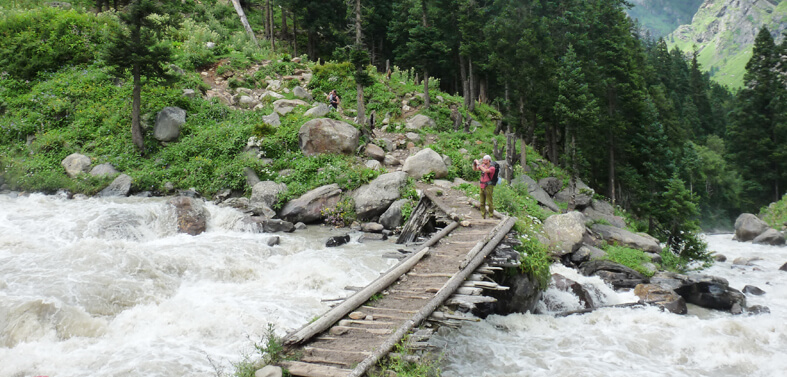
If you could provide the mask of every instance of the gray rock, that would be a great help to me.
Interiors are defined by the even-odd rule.
[[[787,263],[784,264],[778,269],[782,271],[787,271]]]
[[[261,181],[254,170],[248,167],[244,167],[243,172],[244,170],[244,174],[246,177],[246,181],[248,185],[252,187]]]
[[[208,213],[203,204],[202,200],[186,196],[177,196],[167,202],[175,208],[177,218],[178,232],[192,235],[196,235],[200,234],[206,230]]]
[[[91,169],[89,174],[93,176],[98,176],[102,177],[115,175],[120,173],[109,163],[104,163],[99,165],[98,165]]]
[[[660,253],[662,250],[660,245],[652,240],[633,233],[627,230],[608,225],[594,224],[591,228],[592,231],[602,239],[611,244],[616,243],[628,247],[652,253]]]
[[[383,213],[395,200],[399,199],[400,195],[399,190],[405,186],[407,182],[407,174],[403,172],[394,172],[381,175],[368,184],[361,187],[352,195],[355,202],[355,208],[356,214],[359,219],[370,219]]]
[[[280,194],[287,191],[287,186],[283,183],[278,183],[271,181],[262,181],[253,186],[249,204],[261,203],[271,208],[276,205]]]
[[[267,218],[260,216],[248,216],[243,219],[244,223],[253,226],[257,232],[271,233],[284,232],[292,232],[296,229],[293,223],[285,220]]]
[[[519,185],[524,185],[530,196],[538,202],[542,206],[554,212],[560,212],[560,209],[548,193],[541,188],[536,181],[524,174],[513,179],[511,184],[512,186]]]
[[[683,315],[688,313],[688,310],[685,299],[674,291],[656,284],[638,284],[634,290],[634,294],[638,296],[642,300],[640,301],[651,305],[655,305],[674,314],[679,314]]]
[[[405,135],[406,139],[415,143],[419,143],[421,140],[421,136],[418,134],[414,132],[407,132]]]
[[[393,156],[391,155],[386,155],[384,159],[383,164],[389,166],[394,166],[401,165],[401,161]]]
[[[328,114],[330,110],[326,104],[322,103],[320,103],[305,112],[304,116],[309,117],[323,117]]]
[[[167,142],[176,140],[179,136],[181,127],[186,121],[186,110],[176,107],[166,107],[157,114],[154,129],[154,136],[157,140]]]
[[[113,182],[96,195],[102,197],[117,197],[119,196],[124,197],[129,195],[130,193],[133,180],[131,177],[125,174],[121,174],[113,180]]]
[[[278,236],[271,236],[273,237],[268,237],[265,241],[265,243],[269,246],[275,246],[280,244],[280,237]]]
[[[306,90],[300,86],[296,86],[293,90],[293,95],[299,98],[304,99],[307,101],[312,101],[313,99],[312,95]]]
[[[395,144],[390,139],[384,138],[378,138],[377,141],[383,145],[385,151],[390,152],[394,150],[395,150]]]
[[[363,232],[372,233],[380,233],[382,232],[384,228],[382,224],[374,222],[367,222],[369,223],[365,223],[361,224],[361,229]]]
[[[587,261],[596,259],[600,259],[605,258],[607,254],[604,250],[591,246],[587,245],[583,245],[571,255],[571,261],[576,264],[580,264]]]
[[[602,221],[606,222],[610,225],[620,228],[626,228],[625,220],[621,217],[612,215],[608,215],[598,211],[591,207],[586,207],[582,212],[586,217],[592,220],[597,221]]]
[[[285,115],[293,111],[295,107],[300,106],[306,106],[310,105],[306,102],[301,100],[291,100],[281,99],[273,102],[273,108],[275,112],[281,115]]]
[[[440,155],[436,152],[429,148],[425,148],[414,155],[407,158],[404,164],[403,169],[409,176],[418,179],[429,173],[434,172],[434,178],[445,178],[448,174],[448,170]]]
[[[611,216],[614,215],[614,207],[609,203],[603,200],[593,199],[591,203],[592,209],[600,213]]]
[[[267,85],[266,90],[275,91],[277,91],[281,89],[281,81],[279,80],[269,80],[268,83],[268,87]]]
[[[434,120],[427,116],[420,114],[418,114],[406,120],[406,128],[412,130],[419,130],[425,127],[435,128],[436,124]]]
[[[538,185],[551,196],[553,196],[561,190],[563,186],[563,182],[559,179],[554,177],[547,177],[549,178],[544,178],[538,181]]]
[[[713,258],[714,258],[715,261],[720,262],[725,262],[727,261],[727,257],[725,255],[719,254],[714,254]]]
[[[84,155],[76,153],[73,153],[65,158],[61,163],[67,174],[69,176],[73,178],[82,173],[87,173],[91,164],[90,158]]]
[[[740,308],[746,308],[746,300],[744,295],[739,291],[730,287],[726,279],[713,276],[696,274],[688,275],[666,272],[661,272],[654,275],[651,279],[651,283],[660,285],[673,290],[684,298],[686,302],[707,308],[719,310],[732,311],[736,305]]]
[[[379,222],[383,225],[385,229],[394,229],[402,225],[403,221],[402,208],[404,204],[409,201],[406,199],[401,199],[392,203],[384,213],[380,217]]]
[[[298,134],[300,150],[306,155],[309,156],[325,153],[331,153],[351,155],[354,154],[359,145],[360,131],[348,123],[327,118],[318,118],[309,121],[302,125]]]
[[[311,223],[319,221],[322,217],[321,210],[325,208],[334,208],[341,198],[341,190],[337,184],[329,184],[331,185],[322,186],[308,192],[296,199],[290,201],[283,207],[279,214],[280,218],[293,222],[298,222]]]
[[[191,89],[183,89],[183,94],[181,94],[185,97],[190,98],[192,99],[196,97],[196,93],[195,90]]]
[[[753,315],[770,313],[770,309],[768,307],[760,305],[754,305],[746,308],[746,313]]]
[[[252,97],[246,95],[242,95],[238,98],[237,102],[239,107],[246,109],[250,109],[255,107],[255,106],[259,104],[259,102]]]
[[[589,206],[592,200],[592,196],[580,191],[577,185],[577,191],[575,194],[575,205],[577,209],[583,209]],[[564,203],[568,203],[571,198],[571,192],[569,186],[554,195],[554,200]]]
[[[365,166],[370,169],[376,170],[380,170],[384,167],[383,166],[379,161],[375,160],[368,160],[367,162],[366,160]]]
[[[283,372],[281,367],[270,365],[266,365],[266,366],[256,371],[254,377],[283,377]]]
[[[552,274],[552,281],[557,289],[561,291],[570,293],[577,297],[580,303],[587,309],[595,308],[596,306],[593,300],[593,296],[587,289],[577,282],[562,275],[558,274]]]
[[[759,296],[765,294],[766,292],[755,286],[747,285],[743,288],[742,292],[745,294],[749,294]]]
[[[754,264],[751,262],[757,261],[762,259],[763,258],[755,257],[738,257],[733,260],[733,265],[747,266],[751,266]]]
[[[770,228],[768,224],[758,218],[754,214],[744,213],[737,218],[735,222],[735,238],[739,241],[744,242],[753,240],[758,236],[766,231]]]
[[[550,247],[554,254],[558,256],[566,255],[575,251],[580,247],[586,231],[584,215],[578,212],[572,212],[565,214],[552,215],[544,221],[543,230],[550,241]]]
[[[298,230],[302,230],[307,229],[307,225],[302,222],[297,222],[295,225],[295,229]]]
[[[380,147],[374,144],[370,143],[368,143],[365,148],[365,155],[378,161],[384,161],[385,157],[385,153],[383,149]]]
[[[752,242],[756,244],[760,244],[776,246],[785,245],[785,237],[781,233],[774,229],[767,229],[766,231],[754,238]]]
[[[274,112],[269,115],[265,116],[262,117],[263,122],[271,126],[278,127],[281,125],[281,121],[278,113]]]

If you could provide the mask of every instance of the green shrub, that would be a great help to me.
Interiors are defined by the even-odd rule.
[[[760,211],[760,217],[773,228],[780,229],[787,224],[787,194],[785,194],[780,201],[773,203],[767,207],[763,207]]]
[[[0,14],[0,47],[0,72],[5,72],[19,79],[32,80],[40,73],[51,72],[65,66],[86,64],[94,61],[111,31],[119,27],[116,19],[105,14],[83,13],[73,10],[66,11],[51,7],[43,7],[38,9],[28,10],[3,10]]]
[[[616,245],[607,245],[604,249],[608,255],[604,258],[633,269],[648,277],[652,276],[654,272],[644,267],[644,264],[651,263],[651,259],[647,256],[646,256],[644,251]]]
[[[520,253],[520,271],[529,276],[537,283],[540,290],[546,290],[551,278],[550,266],[552,262],[551,255],[546,246],[542,244],[532,232],[529,232],[520,237],[521,244],[513,248]],[[524,224],[518,224],[517,228],[527,230],[528,226]]]

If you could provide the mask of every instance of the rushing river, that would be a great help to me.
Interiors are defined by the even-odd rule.
[[[710,248],[728,257],[727,262],[718,263],[702,273],[727,278],[731,287],[741,290],[747,285],[757,286],[767,293],[761,296],[747,295],[747,305],[766,305],[772,313],[754,316],[734,315],[689,305],[689,314],[684,316],[663,312],[653,307],[641,309],[617,308],[600,309],[589,314],[564,317],[528,314],[489,317],[485,321],[469,324],[431,341],[445,347],[443,375],[473,377],[554,376],[580,377],[591,376],[651,376],[766,377],[787,376],[787,273],[778,268],[787,261],[787,247],[762,246],[732,241],[732,235],[713,235],[706,238]],[[596,301],[608,305],[638,301],[632,293],[616,293],[596,277],[584,277],[565,267],[554,264],[552,270],[588,286],[596,287]],[[575,297],[555,289],[548,289],[540,305],[542,312],[555,313],[582,308]],[[733,266],[732,261],[738,257],[760,257],[752,266]]]
[[[0,196],[0,377],[48,376],[52,377],[119,376],[217,376],[217,368],[230,373],[232,363],[253,352],[253,342],[259,342],[271,323],[279,335],[304,324],[329,309],[329,303],[320,300],[349,296],[346,286],[365,286],[396,262],[381,256],[397,248],[392,242],[372,241],[360,243],[355,240],[340,248],[325,248],[325,239],[339,232],[317,226],[290,234],[280,234],[281,245],[270,247],[266,242],[271,235],[254,233],[245,229],[238,211],[207,204],[210,215],[206,232],[196,237],[177,233],[174,212],[163,199],[66,199],[35,194],[27,197]]]
[[[301,326],[330,308],[322,299],[347,297],[346,286],[364,286],[395,263],[382,255],[397,248],[390,242],[354,242],[339,248],[324,248],[325,238],[339,233],[320,226],[281,236],[281,246],[267,246],[268,235],[247,231],[238,211],[207,205],[210,214],[207,232],[195,237],[177,233],[174,212],[163,199],[67,199],[36,194],[22,197],[0,195],[0,377],[135,376],[217,376],[218,370],[231,371],[231,364],[250,354],[271,323],[279,334]],[[787,259],[787,249],[733,242],[728,235],[708,236],[710,247],[732,260],[740,256],[762,258],[752,266],[742,267],[718,263],[705,273],[725,277],[735,289],[752,284],[768,292],[762,296],[747,296],[748,305],[767,305],[772,313],[755,316],[736,316],[691,306],[685,317],[653,309],[600,309],[590,314],[561,317],[528,314],[492,317],[433,338],[433,343],[444,347],[443,375],[447,377],[520,376],[784,376],[787,365],[787,272],[777,270]],[[555,265],[553,271],[595,288],[596,301],[607,305],[636,301],[632,293],[616,293],[598,279],[579,276],[575,271]],[[539,306],[543,312],[554,313],[581,308],[575,297],[550,289]]]

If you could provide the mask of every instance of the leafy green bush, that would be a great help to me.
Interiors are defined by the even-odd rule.
[[[787,224],[787,194],[785,194],[780,201],[773,203],[767,207],[763,207],[760,211],[760,217],[772,227],[776,229],[780,229]]]
[[[324,218],[324,222],[329,225],[337,227],[344,227],[350,225],[357,217],[355,210],[355,203],[352,197],[345,197],[333,207],[321,209],[321,214]]]
[[[643,265],[652,261],[643,251],[616,245],[608,245],[603,249],[608,253],[605,258],[633,269],[648,277],[652,276],[654,272],[644,267]]]
[[[513,248],[520,253],[520,271],[528,275],[537,283],[540,290],[545,290],[547,287],[551,278],[550,266],[552,262],[551,255],[547,247],[540,242],[533,234],[527,233],[520,237],[521,244]],[[518,229],[527,228],[526,224],[518,224]]]
[[[14,77],[26,80],[31,80],[41,73],[54,71],[64,66],[86,64],[95,60],[102,45],[112,30],[119,27],[116,19],[105,14],[83,13],[73,10],[66,11],[51,7],[43,7],[38,9],[28,10],[5,10],[0,13],[0,49],[0,72],[6,72]]]

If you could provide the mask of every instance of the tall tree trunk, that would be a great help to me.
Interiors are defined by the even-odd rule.
[[[241,22],[250,38],[254,43],[255,45],[259,47],[259,45],[255,35],[250,25],[242,8],[239,0],[232,0],[233,5],[239,17]]]
[[[135,64],[133,67],[133,80],[132,103],[132,127],[131,131],[132,135],[132,140],[143,155],[144,153],[144,142],[140,120],[141,104],[141,73],[139,64]]]
[[[424,67],[424,107],[425,109],[429,109],[430,105],[429,84],[429,76],[428,69]]]
[[[293,29],[293,40],[292,44],[293,46],[294,56],[298,56],[297,29],[297,17],[294,11],[293,11],[292,15]]]
[[[615,178],[615,164],[614,141],[614,137],[611,131],[608,134],[609,167],[609,184],[610,190],[609,195],[614,207],[616,201]]]
[[[365,128],[365,109],[363,87],[362,83],[356,80],[357,100],[357,122]],[[361,11],[361,0],[355,0],[355,29],[356,33],[355,38],[356,48],[358,49],[362,48],[362,34]],[[360,76],[363,72],[363,67],[357,67],[357,75]]]
[[[482,103],[486,103],[487,101],[487,81],[485,77],[486,76],[482,76],[479,81],[479,102]]]
[[[511,182],[513,175],[513,170],[514,156],[516,152],[516,142],[515,135],[510,132],[506,134],[506,167],[504,176],[507,181]]]
[[[576,149],[575,136],[573,132],[571,132],[570,152],[568,152],[569,154],[571,176],[570,177],[570,197],[568,205],[568,210],[569,212],[573,211],[576,207],[576,192],[578,169],[577,161],[576,156]],[[566,128],[566,139],[568,139],[569,127],[568,125]]]
[[[280,6],[279,7],[279,8],[281,12],[281,23],[282,37],[283,41],[287,41],[288,39],[288,29],[287,22],[286,13],[285,9]]]
[[[474,84],[473,67],[472,58],[468,56],[468,69],[469,95],[469,99],[468,108],[471,113],[475,110],[475,91]]]
[[[470,97],[469,92],[469,85],[467,81],[467,76],[465,58],[461,55],[459,56],[460,70],[460,75],[462,84],[463,100],[465,108],[469,108]]]
[[[524,172],[526,172],[527,162],[527,155],[526,142],[524,138],[524,136],[520,136],[520,143],[521,149],[520,154],[521,154],[520,158],[520,162],[521,166],[522,167]]]
[[[271,52],[275,52],[275,42],[274,37],[275,33],[274,28],[274,22],[273,9],[271,4],[271,0],[267,0],[268,14],[268,18],[270,30],[270,35],[269,35],[271,46]]]

